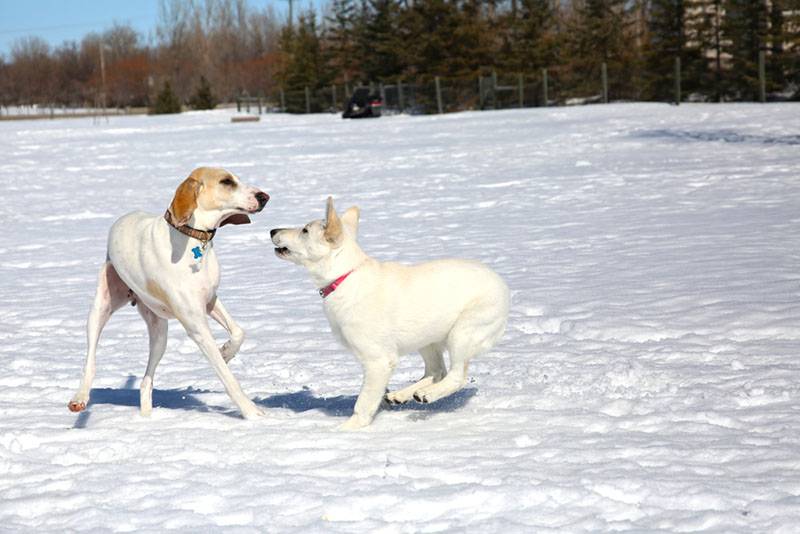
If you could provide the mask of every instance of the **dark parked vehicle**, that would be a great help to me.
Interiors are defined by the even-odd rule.
[[[375,94],[370,94],[369,88],[364,87],[356,88],[348,103],[346,108],[342,115],[343,118],[375,118],[380,117],[383,103],[379,95]]]

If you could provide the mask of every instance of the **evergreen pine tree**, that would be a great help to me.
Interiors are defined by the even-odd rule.
[[[415,0],[412,6],[406,10],[403,22],[405,32],[402,49],[405,63],[409,72],[430,75],[448,76],[465,73],[472,67],[476,68],[480,65],[477,54],[473,57],[470,43],[464,40],[461,31],[463,20],[456,4],[442,0]]]
[[[731,57],[730,67],[731,71],[730,82],[730,89],[736,99],[756,100],[758,96],[758,61],[759,51],[766,48],[767,38],[767,10],[765,0],[725,0],[725,15],[723,21],[723,30],[727,38],[724,48]]]
[[[682,94],[700,91],[702,79],[707,75],[708,63],[704,50],[693,29],[696,18],[700,14],[692,0],[651,0],[648,24],[648,40],[645,46],[646,84],[645,98],[663,101],[671,101],[674,97],[675,69],[675,58],[680,58],[681,70]]]
[[[217,103],[215,98],[212,92],[210,84],[204,76],[201,76],[197,90],[190,100],[191,107],[196,110],[210,110],[215,108]]]
[[[448,72],[454,75],[471,77],[480,71],[480,67],[491,66],[503,67],[503,63],[498,61],[497,44],[490,26],[489,21],[483,12],[481,0],[464,0],[457,15],[453,38],[456,47],[451,48],[452,54],[448,62]]]
[[[397,0],[369,0],[366,6],[366,19],[360,37],[364,45],[360,49],[361,69],[368,80],[378,81],[394,78],[404,70],[400,55],[400,51],[404,45],[400,41],[398,30],[400,10]]]
[[[318,88],[330,83],[330,71],[323,59],[320,36],[316,21],[316,14],[310,10],[299,16],[295,26],[284,28],[281,38],[281,46],[285,59],[280,77],[286,90],[286,104],[290,111],[297,112],[305,112],[305,87],[313,92]],[[316,100],[312,99],[312,111],[317,111],[321,109]]]
[[[511,55],[509,64],[510,70],[525,73],[537,73],[542,68],[552,66],[555,61],[556,41],[554,28],[555,20],[553,5],[550,0],[520,0],[519,5],[512,9],[509,24],[512,30],[511,37]]]
[[[786,81],[785,75],[786,63],[784,55],[785,33],[784,4],[783,0],[772,0],[769,13],[769,54],[767,66],[767,71],[768,81],[771,89],[782,89]]]
[[[685,65],[684,51],[685,47],[685,5],[683,0],[651,0],[648,33],[649,38],[645,51],[648,87],[646,93],[647,97],[658,100],[668,100],[672,94],[670,81],[674,78],[674,61],[678,56]]]
[[[783,29],[784,49],[784,64],[786,83],[786,87],[794,90],[793,100],[800,100],[800,0],[785,0],[785,9],[783,19],[784,25]]]
[[[579,94],[599,94],[601,90],[601,63],[606,62],[608,71],[609,98],[632,94],[631,82],[634,72],[635,49],[629,39],[630,21],[625,0],[586,0],[575,7],[574,15],[567,25],[567,53],[570,80],[565,80]]]
[[[327,63],[334,73],[334,78],[341,77],[341,81],[357,79],[361,73],[361,57],[358,53],[357,36],[358,29],[356,25],[357,19],[356,5],[354,0],[332,0],[331,13],[326,19],[327,25],[325,36],[326,43],[325,52]]]
[[[689,48],[699,55],[700,62],[694,72],[687,72],[687,78],[695,83],[700,93],[704,94],[713,101],[722,101],[725,91],[725,73],[723,69],[723,45],[725,38],[722,25],[724,14],[723,0],[685,0],[687,7],[685,22],[685,29]]]
[[[153,114],[166,114],[181,113],[181,103],[179,99],[172,89],[169,81],[165,81],[161,90],[157,96],[156,100],[150,111]]]

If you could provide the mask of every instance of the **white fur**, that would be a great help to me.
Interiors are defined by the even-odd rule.
[[[70,411],[80,411],[86,408],[95,371],[95,358],[97,345],[102,329],[112,314],[126,303],[134,303],[147,325],[150,341],[149,359],[140,390],[140,410],[142,415],[149,415],[152,410],[153,375],[166,347],[168,319],[176,318],[205,355],[244,417],[249,418],[262,414],[261,410],[246,396],[226,364],[236,354],[244,339],[244,332],[232,319],[216,295],[219,282],[219,268],[212,241],[208,245],[201,260],[197,262],[191,249],[202,245],[201,241],[184,235],[168,224],[163,216],[134,211],[116,221],[109,232],[107,260],[100,271],[95,299],[87,323],[88,348],[84,373],[78,391],[69,403]],[[239,214],[254,213],[263,209],[256,197],[261,191],[240,183],[235,176],[222,169],[199,168],[187,180],[198,182],[194,208],[187,221],[188,225],[199,230],[215,229],[227,218]],[[218,349],[208,324],[208,314],[229,332],[230,340]],[[220,178],[227,178],[235,182],[235,187],[220,185]]]
[[[459,390],[465,383],[469,361],[475,356],[491,349],[504,332],[509,308],[509,290],[501,278],[487,267],[477,262],[453,259],[433,261],[411,266],[388,262],[380,262],[366,255],[356,242],[359,208],[350,208],[339,219],[329,198],[328,213],[325,221],[314,221],[301,228],[271,230],[278,257],[305,266],[320,289],[347,272],[353,271],[323,302],[326,315],[336,337],[357,356],[364,370],[364,380],[352,417],[340,428],[357,429],[370,424],[378,409],[400,355],[419,350],[425,363],[424,377],[413,385],[386,395],[386,401],[402,404],[413,398],[421,402],[433,402]],[[450,368],[445,370],[443,355],[445,348],[449,354]]]

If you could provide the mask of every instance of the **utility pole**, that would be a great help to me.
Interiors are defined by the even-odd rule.
[[[104,52],[106,45],[101,39],[99,46],[100,50],[101,83],[100,104],[102,107],[102,113],[107,123],[108,119],[106,112],[106,84],[105,61],[105,56]]]
[[[287,0],[289,5],[289,10],[288,21],[290,30],[293,26],[293,6],[294,0]]]

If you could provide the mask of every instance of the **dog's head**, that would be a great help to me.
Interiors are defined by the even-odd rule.
[[[177,225],[184,225],[194,218],[193,225],[205,227],[209,229],[230,224],[246,224],[250,222],[248,215],[261,211],[269,199],[268,195],[256,188],[244,184],[233,173],[221,168],[200,167],[196,169],[180,184],[168,209]]]
[[[340,217],[335,210],[332,197],[327,197],[326,216],[324,220],[314,220],[299,228],[281,228],[271,230],[270,234],[278,257],[309,268],[331,258],[350,243],[354,245],[357,235],[360,210],[356,207],[350,207]]]

